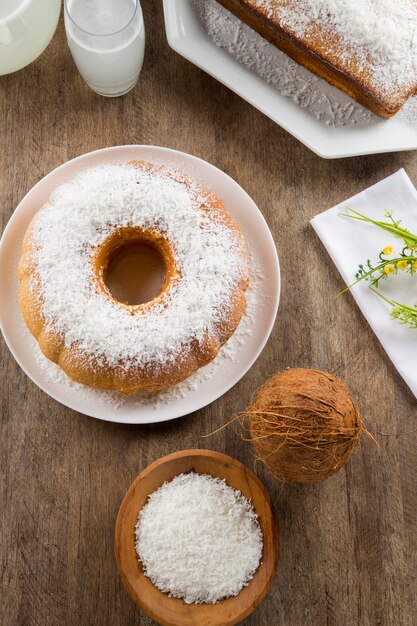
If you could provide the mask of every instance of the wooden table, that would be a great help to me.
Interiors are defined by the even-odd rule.
[[[403,167],[417,184],[417,153],[391,154],[333,161],[322,160],[232,92],[170,50],[165,39],[161,2],[143,0],[147,34],[146,60],[138,86],[128,96],[112,100],[96,96],[84,85],[73,64],[66,44],[62,22],[50,47],[35,63],[20,72],[0,79],[1,117],[0,186],[3,228],[21,198],[40,178],[65,161],[89,150],[120,144],[153,144],[171,147],[200,156],[227,172],[247,190],[265,215],[277,243],[282,267],[282,297],[277,321],[267,347],[249,373],[226,395],[201,411],[171,423],[144,427],[104,423],[71,411],[49,398],[24,375],[2,341],[1,496],[1,625],[149,625],[154,623],[138,612],[120,583],[113,553],[113,530],[118,507],[127,488],[142,468],[164,454],[183,448],[204,447],[222,451],[253,467],[252,451],[233,425],[205,438],[246,405],[255,389],[274,372],[288,366],[316,367],[334,372],[344,380],[357,401],[369,429],[382,445],[379,451],[366,437],[349,464],[334,477],[314,487],[288,486],[284,489],[259,466],[255,468],[273,496],[281,524],[282,550],[278,574],[268,597],[245,623],[249,626],[367,626],[415,626],[417,622],[417,490],[416,401],[396,372],[350,296],[334,300],[343,283],[309,223],[309,218]]]

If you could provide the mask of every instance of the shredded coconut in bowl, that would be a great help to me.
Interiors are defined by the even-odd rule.
[[[263,539],[257,516],[250,502],[240,492],[228,486],[225,480],[193,472],[179,475],[150,495],[146,504],[139,513],[135,530],[136,550],[144,571],[157,588],[173,597],[181,598],[188,604],[214,604],[223,599],[235,596],[249,583],[261,562]]]

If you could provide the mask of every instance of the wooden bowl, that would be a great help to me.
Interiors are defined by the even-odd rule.
[[[268,493],[255,474],[239,462],[226,455],[208,450],[191,449],[174,453],[160,459],[149,466],[137,477],[129,489],[120,507],[115,528],[115,553],[118,567],[123,584],[131,597],[142,611],[163,626],[231,626],[241,621],[255,609],[265,596],[272,582],[277,566],[279,554],[279,528]],[[250,499],[257,514],[263,535],[263,545],[262,562],[249,584],[235,597],[224,600],[214,605],[204,604],[186,604],[182,599],[172,598],[162,592],[145,576],[135,550],[134,530],[138,514],[146,502],[149,495],[160,487],[166,481],[171,481],[175,476],[192,471],[225,479],[228,485],[241,491],[246,498]]]

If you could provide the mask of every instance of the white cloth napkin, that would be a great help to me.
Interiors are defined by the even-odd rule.
[[[387,245],[393,245],[396,254],[403,248],[401,240],[373,225],[339,216],[350,207],[373,219],[384,220],[385,210],[392,211],[394,219],[401,219],[402,226],[417,234],[417,192],[404,170],[401,170],[357,195],[322,213],[311,220],[311,224],[323,243],[344,280],[347,285],[353,284],[359,263],[365,264],[369,258],[373,264],[377,261],[379,252]],[[417,398],[417,329],[412,329],[390,318],[390,308],[385,302],[370,290],[366,281],[357,284],[350,292],[393,363],[413,393]],[[417,275],[411,276],[405,272],[399,272],[398,276],[391,276],[385,281],[380,281],[379,291],[389,297],[409,305],[417,304]],[[350,297],[346,294],[340,297]]]

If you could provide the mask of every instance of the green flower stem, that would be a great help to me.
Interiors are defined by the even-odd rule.
[[[385,248],[379,253],[380,264],[373,268],[369,259],[366,265],[361,264],[356,275],[357,280],[338,294],[338,296],[345,293],[358,283],[364,280],[369,280],[368,287],[391,307],[391,318],[413,329],[417,329],[417,305],[409,306],[392,299],[388,298],[378,291],[379,281],[387,279],[389,275],[396,275],[403,270],[412,275],[416,274],[417,250],[417,236],[404,228],[400,227],[400,220],[395,221],[390,212],[386,211],[385,217],[391,221],[375,220],[348,207],[349,213],[340,213],[341,216],[372,224],[398,238],[402,239],[405,245],[399,256],[390,259],[388,254],[384,254]],[[407,249],[411,254],[405,255]],[[406,267],[402,267],[405,261]],[[400,267],[396,266],[401,262]],[[392,251],[392,246],[388,249]],[[391,266],[387,271],[387,266]]]
[[[373,287],[371,285],[369,288],[377,295],[388,304],[392,307],[391,315],[394,319],[398,319],[401,323],[410,325],[411,328],[417,328],[417,306],[412,307],[386,297]]]
[[[407,230],[400,227],[397,224],[384,221],[375,220],[360,213],[350,208],[349,209],[354,215],[342,213],[340,215],[348,218],[366,222],[371,223],[388,232],[404,240],[406,244],[410,242],[413,242],[417,244],[417,235],[412,234]]]
[[[400,304],[400,303],[388,298],[376,289],[374,287],[370,286],[369,289],[375,293],[377,295],[383,300],[387,303],[392,306]],[[402,305],[400,306],[404,306],[406,305]]]
[[[348,291],[357,284],[363,280],[370,277],[375,273],[383,269],[387,265],[391,265],[395,266],[397,262],[402,261],[406,261],[411,263],[416,261],[416,256],[409,256],[405,257],[401,256],[392,259],[388,259],[380,264],[374,268],[365,273],[361,276],[357,280],[340,292],[337,296],[338,297]],[[380,275],[376,280],[382,279]],[[404,270],[398,270],[401,271],[406,271]]]

